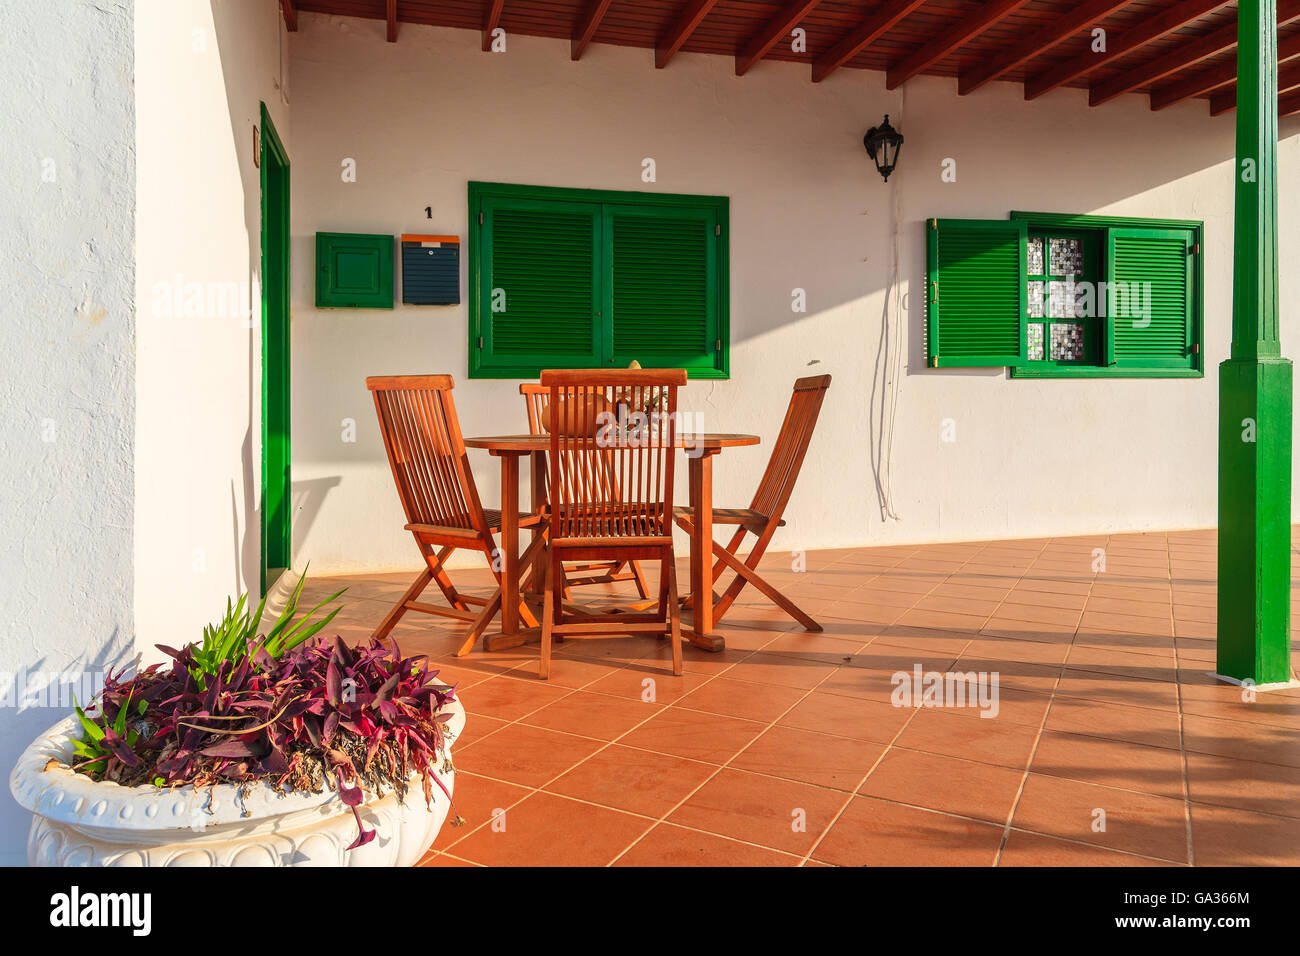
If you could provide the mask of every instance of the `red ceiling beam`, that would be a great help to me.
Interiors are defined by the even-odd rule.
[[[1088,28],[1117,9],[1126,5],[1131,0],[1089,0],[1046,24],[1033,30],[1028,39],[986,60],[969,70],[959,75],[958,89],[959,95],[966,95],[1038,55],[1082,29]]]
[[[813,62],[812,69],[813,82],[820,82],[922,4],[925,0],[889,0],[851,32],[842,38],[828,51]]]
[[[1279,98],[1279,117],[1289,116],[1300,113],[1300,91],[1296,91],[1287,94]]]
[[[1237,73],[1236,57],[1234,56],[1211,68],[1184,79],[1153,90],[1150,96],[1151,110],[1160,110],[1186,99],[1215,89],[1227,83],[1235,84]],[[1277,50],[1277,58],[1279,62],[1300,56],[1300,33],[1280,40]]]
[[[1090,88],[1089,104],[1096,106],[1145,84],[1151,83],[1191,66],[1236,45],[1238,24],[1231,22],[1207,35],[1194,39],[1162,56],[1138,65],[1129,70],[1096,84]],[[1277,23],[1281,25],[1300,18],[1300,0],[1283,0],[1277,6]]]
[[[591,0],[574,28],[571,41],[571,57],[572,61],[578,61],[591,41],[610,5],[611,0]]]
[[[699,25],[719,0],[688,0],[676,22],[656,45],[655,56],[657,68],[664,68],[687,41]]]
[[[287,30],[293,32],[297,30],[297,11],[295,5],[295,0],[281,0],[282,11]]]
[[[788,35],[799,22],[819,4],[822,0],[795,0],[776,13],[766,24],[745,43],[736,57],[735,71],[737,76],[742,76],[756,63],[783,37]]]
[[[1210,111],[1212,116],[1231,111],[1236,108],[1236,87],[1234,83],[1215,93],[1210,99]],[[1279,92],[1285,92],[1293,89],[1300,88],[1300,61],[1293,61],[1285,64],[1278,71],[1278,86]]]
[[[505,0],[487,0],[482,33],[482,51],[490,52],[492,40],[492,32],[498,28]]]
[[[386,36],[387,42],[396,43],[398,25],[397,12],[397,0],[387,0],[386,19]]]
[[[1074,79],[1086,75],[1101,66],[1142,47],[1224,5],[1226,0],[1185,0],[1177,5],[1138,23],[1115,36],[1107,38],[1106,52],[1096,53],[1090,49],[1059,66],[1045,71],[1029,79],[1025,85],[1025,100],[1032,100]]]
[[[922,45],[901,61],[889,67],[887,74],[887,88],[893,90],[934,63],[954,52],[965,43],[1012,12],[1027,4],[1030,0],[993,0],[962,19],[940,36]]]

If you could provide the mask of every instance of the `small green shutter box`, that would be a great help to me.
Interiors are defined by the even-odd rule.
[[[390,235],[317,232],[316,237],[316,305],[320,308],[370,308],[391,309],[393,305],[394,271],[394,237]]]
[[[710,209],[605,206],[605,233],[609,244],[610,280],[610,312],[613,337],[612,364],[622,367],[636,359],[643,367],[714,368],[718,365],[717,270],[716,216]]]
[[[1110,228],[1107,239],[1110,270],[1107,287],[1107,362],[1111,366],[1149,368],[1194,368],[1192,253],[1195,236],[1192,230],[1159,228]]]
[[[543,367],[591,367],[599,354],[599,290],[596,265],[599,261],[599,205],[584,203],[548,204],[534,201],[484,197],[484,223],[479,237],[484,249],[479,303],[490,319],[481,329],[484,368],[539,364]]]
[[[1027,309],[1027,225],[1024,221],[933,219],[926,222],[927,242],[927,357],[930,367],[1016,367],[1022,363]]]

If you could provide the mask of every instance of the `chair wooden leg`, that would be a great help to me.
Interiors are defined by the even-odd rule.
[[[556,560],[548,560],[546,573],[541,628],[541,646],[539,668],[539,678],[545,680],[549,679],[551,655],[552,629],[558,616],[558,609],[556,599]]]
[[[788,614],[810,631],[823,631],[823,627],[770,584],[746,563],[742,562],[716,542],[713,549],[720,559],[737,572],[736,582],[723,597],[725,605],[719,602],[719,606],[715,611],[715,619],[720,619],[734,599],[733,591],[737,593],[747,583],[752,585]]]
[[[471,626],[461,646],[456,653],[456,657],[463,657],[471,651],[475,643],[482,634],[491,620],[501,608],[502,592],[499,587],[491,599],[487,602],[480,613]]]
[[[648,595],[647,585],[642,571],[638,562],[634,560],[627,562],[632,575],[635,586],[641,599],[646,599]]]
[[[434,577],[432,571],[427,568],[421,572],[386,616],[372,633],[372,639],[383,639],[389,635],[406,611],[407,602],[415,600],[423,591]]]
[[[456,546],[445,546],[435,556],[425,551],[425,558],[433,579],[438,585],[450,605],[457,610],[467,610],[467,607],[444,569],[443,563],[450,554],[456,550]]]
[[[680,625],[680,613],[677,589],[675,563],[670,553],[665,562],[666,598],[668,617],[668,634],[671,646],[673,674],[679,677],[683,672],[683,656]]]
[[[669,582],[668,567],[673,564],[673,557],[670,554],[661,561],[660,574],[660,581],[658,593],[658,613],[662,616],[667,616],[668,588]]]

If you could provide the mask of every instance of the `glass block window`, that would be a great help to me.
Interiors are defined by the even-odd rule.
[[[1029,323],[1028,328],[1028,358],[1032,361],[1042,360],[1045,356],[1044,340],[1044,325],[1040,323]]]
[[[1028,245],[1028,274],[1033,275],[1045,274],[1044,261],[1044,242],[1041,237],[1029,238]]]
[[[1052,275],[1064,275],[1076,276],[1083,273],[1083,245],[1080,239],[1074,238],[1050,238],[1050,271]]]
[[[1055,361],[1079,361],[1083,359],[1085,354],[1084,341],[1084,326],[1077,323],[1052,323],[1051,331],[1050,358]]]
[[[1044,318],[1045,283],[1040,280],[1031,280],[1028,285],[1028,313],[1031,318]]]

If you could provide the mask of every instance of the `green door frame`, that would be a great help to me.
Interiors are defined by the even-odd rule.
[[[1277,179],[1278,105],[1276,0],[1239,0],[1238,11],[1234,274],[1231,348],[1229,358],[1220,365],[1217,633],[1217,674],[1232,681],[1257,685],[1284,684],[1291,680],[1290,609],[1293,364],[1281,355],[1279,327],[1277,220]]]
[[[289,296],[290,244],[289,217],[290,161],[263,102],[260,111],[261,257],[262,337],[261,444],[261,591],[264,595],[279,570],[290,566],[291,526]]]

